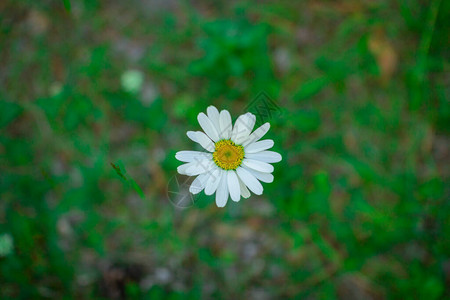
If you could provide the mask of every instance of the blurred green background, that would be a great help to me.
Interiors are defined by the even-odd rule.
[[[395,0],[279,1],[178,1],[172,0],[122,1],[21,1],[2,0],[0,10],[0,298],[154,299],[203,298],[244,299],[450,299],[450,163],[449,40],[450,1]],[[274,150],[283,154],[283,161],[275,165],[275,182],[264,185],[265,193],[218,210],[212,197],[199,195],[194,204],[179,208],[168,193],[176,175],[175,151],[196,148],[186,136],[187,130],[201,130],[195,117],[209,105],[229,110],[236,119],[262,91],[280,108],[269,118],[272,126],[266,137],[276,140]]]

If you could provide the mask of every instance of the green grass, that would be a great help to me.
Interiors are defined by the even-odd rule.
[[[72,298],[176,299],[180,298],[419,299],[444,299],[450,297],[448,285],[450,257],[449,129],[450,125],[448,32],[449,6],[448,1],[263,1],[180,2],[174,1],[52,1],[8,1],[0,6],[0,299]],[[176,207],[170,191],[185,179],[176,175],[175,151],[195,148],[185,132],[200,129],[195,117],[209,105],[230,110],[234,118],[256,106],[248,106],[262,91],[279,107],[270,118],[271,128],[267,136],[275,141],[275,150],[283,155],[282,163],[275,164],[274,183],[264,185],[264,194],[236,203],[230,201],[224,209],[216,208],[213,197],[201,195],[183,209]]]

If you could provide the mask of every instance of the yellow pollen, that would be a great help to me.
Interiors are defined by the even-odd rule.
[[[241,164],[244,157],[244,147],[241,145],[237,145],[230,140],[220,140],[215,143],[215,150],[213,154],[213,159],[217,166],[225,170],[234,170],[238,168]]]

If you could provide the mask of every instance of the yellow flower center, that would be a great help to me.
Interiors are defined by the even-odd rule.
[[[241,164],[244,157],[244,147],[241,145],[237,145],[230,140],[220,140],[215,143],[215,150],[213,154],[213,159],[217,166],[225,170],[234,170],[238,168]]]

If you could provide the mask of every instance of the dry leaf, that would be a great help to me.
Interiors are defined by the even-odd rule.
[[[376,30],[370,37],[368,42],[368,46],[371,53],[375,56],[380,72],[380,77],[384,83],[388,82],[397,68],[397,54],[394,48],[391,43],[387,38],[384,31],[380,30]]]

